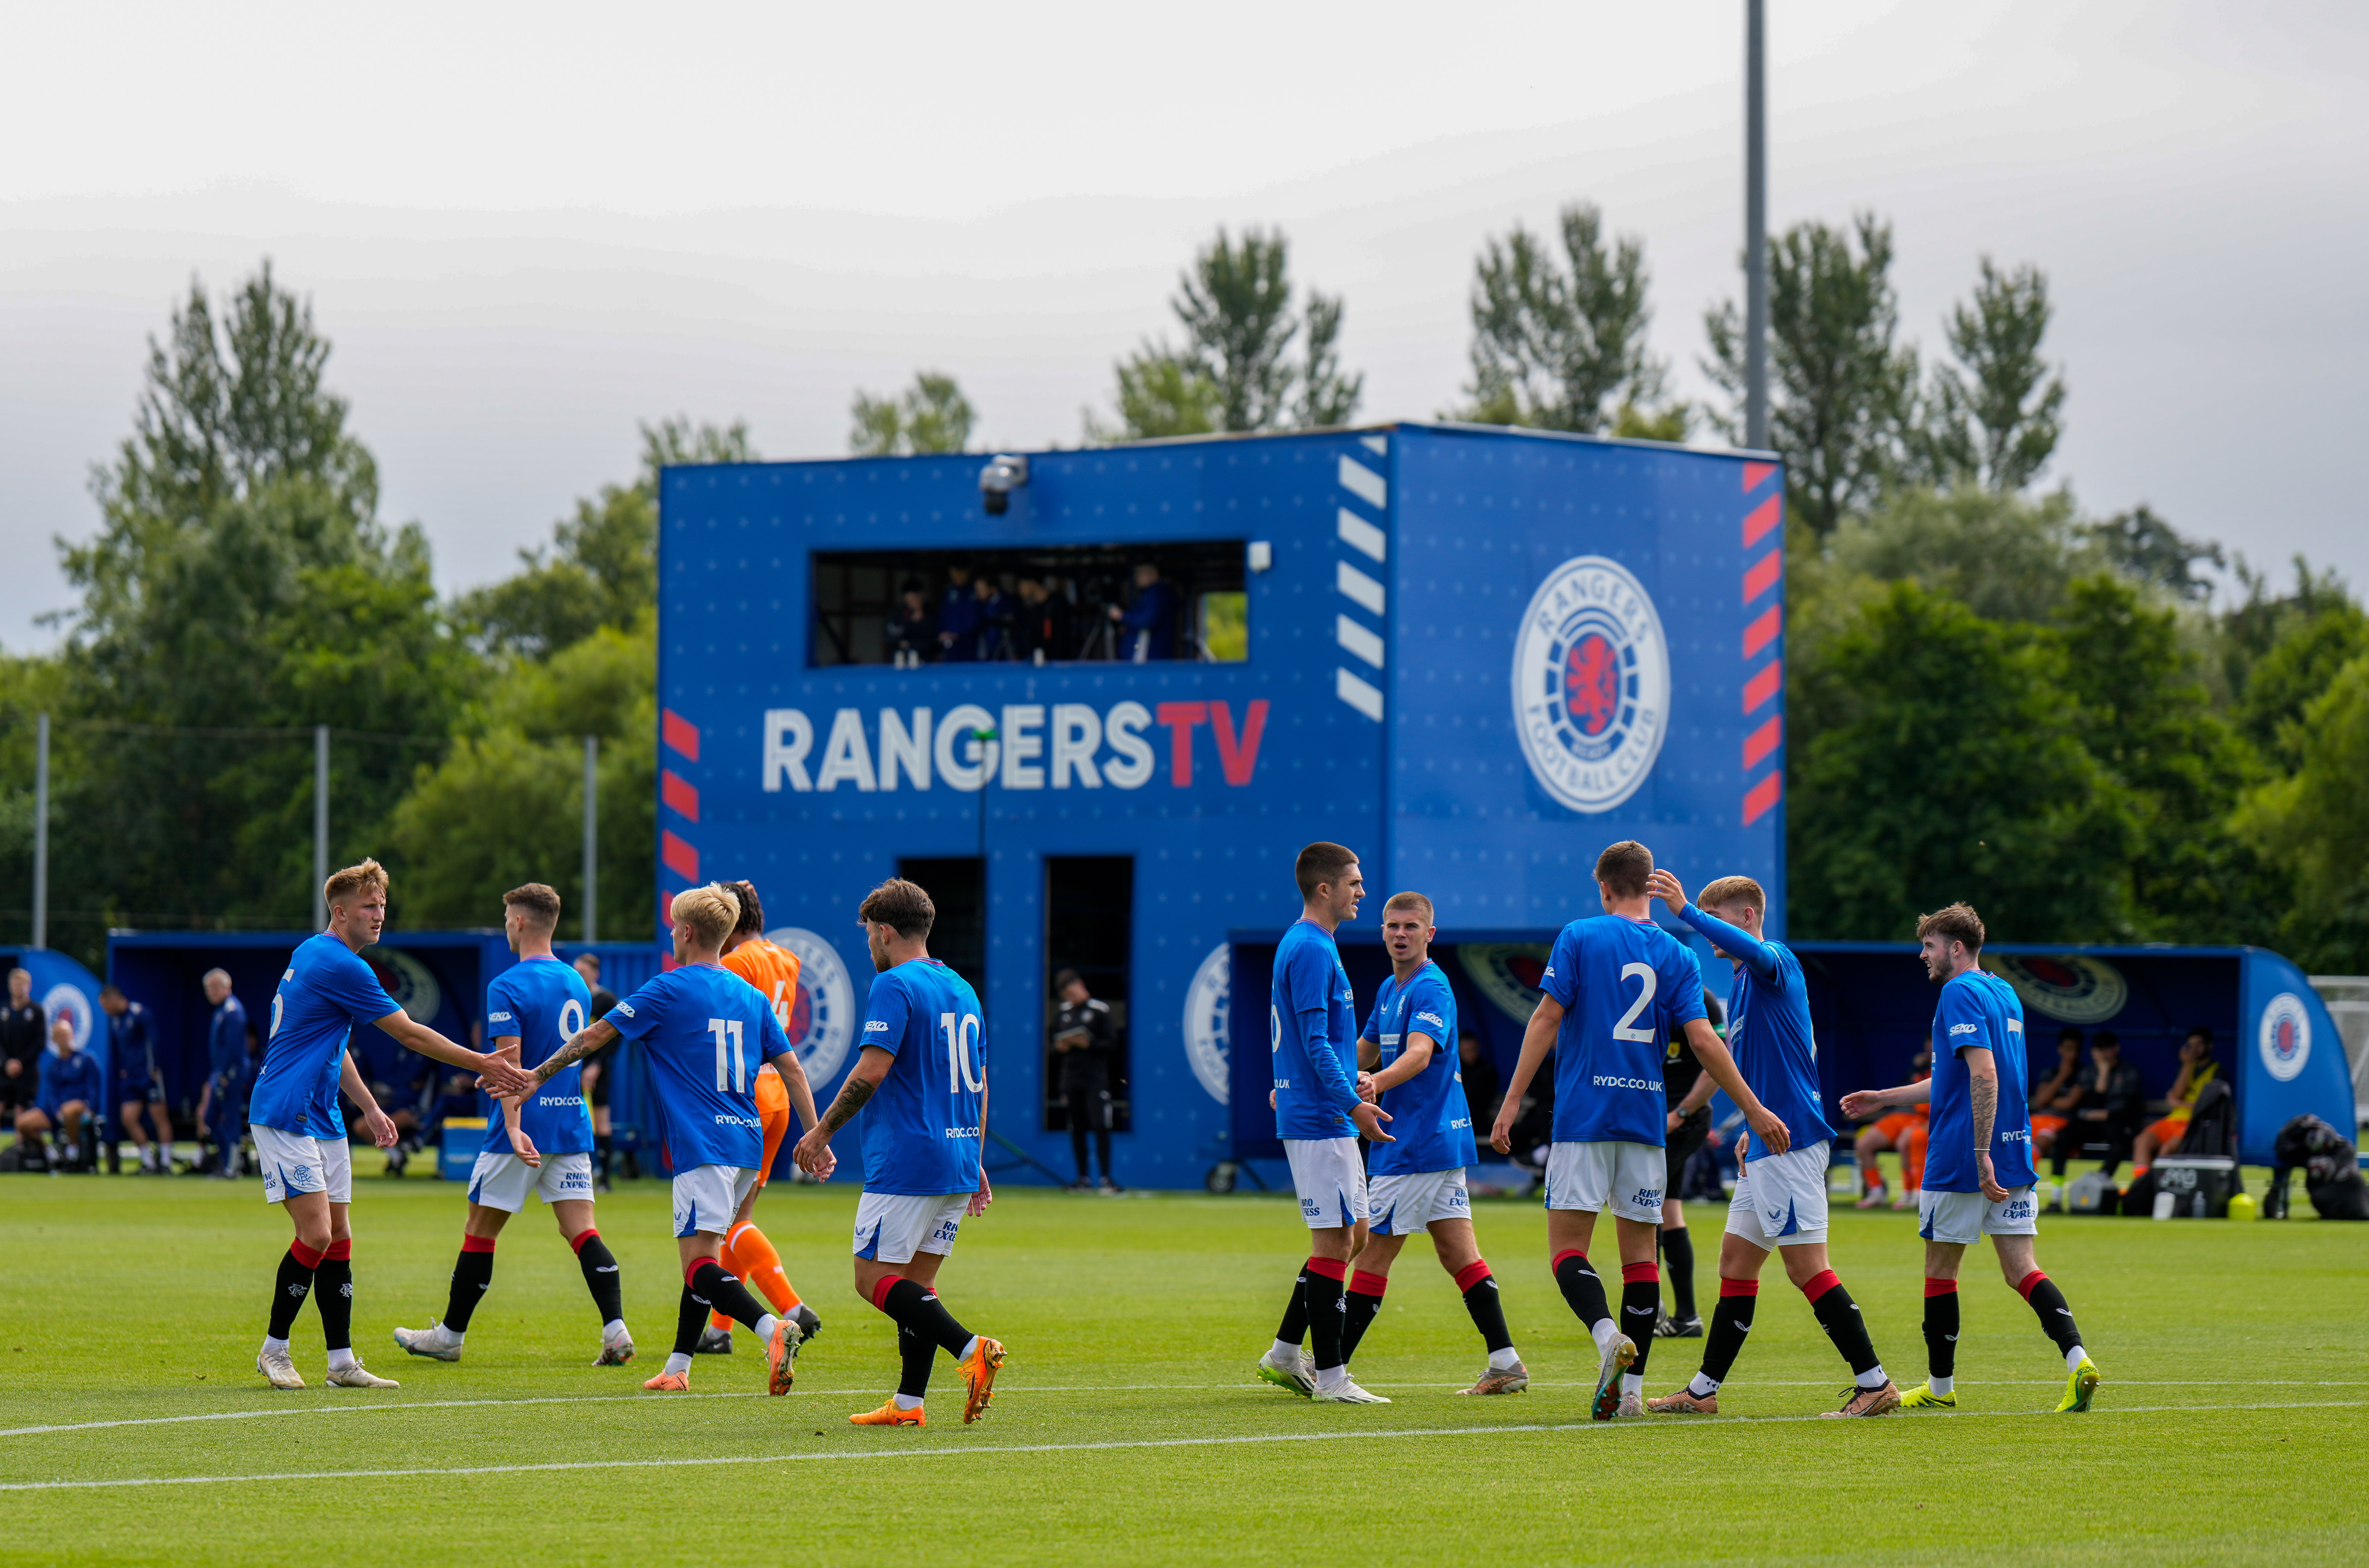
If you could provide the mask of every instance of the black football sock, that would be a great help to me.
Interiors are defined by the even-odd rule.
[[[1812,1278],[1802,1287],[1816,1318],[1857,1379],[1865,1379],[1882,1369],[1859,1309],[1831,1268]]]
[[[484,1293],[489,1288],[494,1268],[496,1239],[465,1236],[452,1276],[447,1306],[442,1321],[445,1327],[456,1333],[465,1333]]]
[[[1689,1232],[1685,1226],[1665,1227],[1661,1233],[1662,1253],[1673,1297],[1672,1318],[1681,1323],[1699,1315],[1694,1295],[1695,1259]]]
[[[350,1239],[333,1242],[316,1270],[314,1297],[323,1321],[326,1348],[333,1354],[350,1351],[353,1291]]]
[[[267,1335],[273,1340],[286,1341],[290,1336],[293,1323],[312,1291],[323,1256],[300,1242],[292,1243],[279,1264]]]
[[[687,1282],[682,1288],[679,1304],[678,1328],[673,1345],[673,1353],[688,1358],[694,1356],[701,1334],[708,1321],[708,1308]]]
[[[933,1289],[907,1277],[891,1276],[876,1289],[875,1306],[903,1327],[910,1327],[926,1343],[960,1357],[973,1335],[952,1317]]]
[[[1720,1294],[1709,1324],[1700,1377],[1715,1388],[1726,1380],[1751,1329],[1756,1310],[1758,1280],[1721,1278]]]
[[[1346,1264],[1310,1257],[1307,1265],[1305,1290],[1312,1365],[1320,1374],[1343,1366],[1342,1342],[1345,1324],[1344,1280],[1347,1272]]]
[[[1087,1130],[1081,1121],[1073,1121],[1070,1129],[1073,1161],[1077,1173],[1077,1185],[1082,1186],[1089,1184],[1091,1170],[1089,1162]]]
[[[932,1340],[910,1326],[900,1324],[898,1329],[900,1361],[899,1393],[914,1400],[923,1399],[931,1379],[938,1347]]]
[[[750,1293],[740,1280],[715,1259],[703,1257],[687,1271],[687,1280],[695,1297],[713,1309],[752,1329],[770,1310]]]
[[[1308,1317],[1305,1291],[1309,1275],[1303,1265],[1288,1299],[1286,1311],[1276,1333],[1276,1338],[1282,1343],[1298,1345],[1307,1337]]]
[[[1623,1265],[1624,1283],[1619,1322],[1619,1330],[1632,1341],[1636,1351],[1626,1375],[1642,1377],[1645,1372],[1654,1341],[1654,1328],[1660,1310],[1660,1288],[1658,1266],[1651,1262]]]
[[[1935,1379],[1950,1379],[1954,1377],[1954,1358],[1961,1321],[1956,1280],[1928,1277],[1925,1283],[1926,1292],[1923,1332],[1928,1349],[1928,1374]]]
[[[572,1242],[588,1288],[604,1324],[622,1319],[622,1295],[620,1268],[614,1257],[595,1229],[589,1228]]]
[[[2055,1344],[2060,1353],[2068,1356],[2083,1344],[2066,1298],[2061,1291],[2044,1273],[2036,1269],[2019,1283],[2018,1288],[2039,1318],[2043,1329]]]
[[[1341,1353],[1345,1364],[1354,1357],[1358,1345],[1380,1308],[1388,1282],[1387,1276],[1372,1275],[1364,1271],[1354,1271],[1344,1299],[1345,1307]]]
[[[1552,1262],[1552,1272],[1565,1299],[1583,1324],[1593,1332],[1595,1322],[1609,1318],[1610,1314],[1602,1281],[1590,1265],[1585,1253],[1575,1251],[1566,1251],[1556,1255]]]
[[[1512,1348],[1513,1342],[1506,1326],[1500,1295],[1486,1260],[1477,1261],[1454,1276],[1470,1316],[1491,1353]]]

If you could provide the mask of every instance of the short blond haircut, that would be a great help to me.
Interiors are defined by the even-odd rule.
[[[739,905],[729,890],[720,885],[711,884],[678,893],[671,904],[670,914],[676,927],[684,928],[692,944],[702,949],[719,949],[733,931],[739,917]]]
[[[387,892],[389,886],[387,874],[383,866],[373,859],[366,858],[362,862],[339,870],[328,878],[324,887],[325,904],[335,907],[351,902],[369,891]]]
[[[1699,908],[1709,909],[1740,904],[1765,915],[1767,904],[1764,889],[1755,879],[1742,876],[1730,876],[1717,879],[1700,890],[1694,900]]]
[[[1409,890],[1391,894],[1383,906],[1385,915],[1394,910],[1420,910],[1425,922],[1428,925],[1436,924],[1436,911],[1431,900],[1420,892]]]

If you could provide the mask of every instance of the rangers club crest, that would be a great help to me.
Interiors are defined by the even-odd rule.
[[[818,1089],[832,1081],[846,1059],[854,1033],[856,1002],[850,973],[835,947],[822,936],[802,928],[782,927],[764,933],[765,939],[794,954],[800,960],[796,995],[783,1027],[810,1082]]]
[[[1666,639],[1653,602],[1636,577],[1607,557],[1589,555],[1564,561],[1537,589],[1518,629],[1513,668],[1514,704],[1517,733],[1532,774],[1551,796],[1575,812],[1593,814],[1610,810],[1628,799],[1649,775],[1667,731],[1671,681]]]
[[[1205,956],[1187,987],[1183,1023],[1183,1037],[1190,1067],[1203,1089],[1221,1105],[1230,1100],[1230,946],[1221,942]]]
[[[2299,1075],[2308,1062],[2311,1046],[2310,1015],[2300,997],[2292,992],[2283,992],[2270,1000],[2260,1019],[2257,1045],[2264,1069],[2276,1080],[2288,1082]]]
[[[2100,1024],[2121,1013],[2128,1000],[2128,985],[2117,968],[2106,960],[2080,955],[2001,956],[1988,961],[1987,967],[2011,986],[2027,1008],[2070,1024]]]

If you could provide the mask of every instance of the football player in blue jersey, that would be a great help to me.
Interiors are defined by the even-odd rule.
[[[864,1189],[853,1221],[853,1275],[858,1292],[898,1325],[901,1371],[898,1391],[876,1409],[849,1417],[858,1425],[925,1426],[924,1397],[939,1349],[956,1356],[966,1389],[966,1424],[985,1413],[1007,1351],[1001,1341],[965,1329],[942,1304],[933,1285],[965,1219],[983,1214],[993,1198],[983,1159],[988,1089],[982,1008],[969,982],[926,952],[936,910],[927,892],[910,881],[890,878],[871,890],[858,910],[876,973],[865,1008],[861,1056],[820,1123],[799,1141],[794,1156],[800,1166],[821,1176],[830,1173],[831,1135],[866,1107]]]
[[[526,1088],[527,1078],[512,1064],[469,1049],[415,1022],[394,1003],[359,953],[378,941],[386,915],[388,882],[379,863],[369,859],[336,873],[324,887],[329,926],[294,949],[272,1001],[269,1039],[247,1111],[268,1203],[283,1205],[296,1235],[279,1265],[268,1332],[256,1365],[276,1389],[305,1386],[292,1361],[287,1334],[308,1296],[319,1303],[328,1354],[328,1382],[344,1387],[397,1387],[366,1370],[351,1349],[351,1161],[339,1093],[361,1109],[374,1143],[383,1150],[395,1142],[395,1128],[378,1105],[349,1055],[350,1034],[356,1024],[372,1023],[411,1050],[477,1073],[497,1093]]]
[[[1654,1413],[1716,1413],[1718,1393],[1751,1327],[1761,1270],[1772,1247],[1781,1252],[1786,1276],[1804,1295],[1855,1379],[1836,1416],[1866,1417],[1887,1413],[1901,1399],[1877,1357],[1861,1313],[1828,1264],[1826,1173],[1834,1130],[1823,1115],[1814,1036],[1802,968],[1789,948],[1762,935],[1766,898],[1760,884],[1741,875],[1718,879],[1704,889],[1698,907],[1671,872],[1655,869],[1648,888],[1734,966],[1725,1044],[1745,1082],[1791,1131],[1792,1147],[1779,1152],[1739,1139],[1739,1178],[1729,1211],[1720,1260],[1721,1289],[1700,1371],[1683,1390],[1647,1403]]]
[[[1928,977],[1942,988],[1931,1027],[1931,1076],[1906,1086],[1847,1093],[1840,1104],[1845,1116],[1861,1120],[1884,1108],[1929,1100],[1931,1111],[1918,1232],[1926,1242],[1924,1332],[1928,1352],[1929,1381],[1904,1396],[1903,1408],[1954,1408],[1954,1354],[1960,1325],[1957,1283],[1964,1249],[1984,1234],[1991,1237],[2004,1277],[2029,1303],[2064,1358],[2068,1381],[2056,1413],[2086,1413],[2100,1376],[2085,1349],[2064,1293],[2036,1265],[2036,1180],[2024,1086],[2028,1082],[2021,1003],[2010,985],[1978,967],[1986,928],[1974,909],[1961,902],[1922,917],[1917,929]]]
[[[509,1217],[522,1209],[531,1188],[544,1199],[575,1253],[601,1322],[601,1348],[594,1366],[624,1366],[635,1353],[623,1316],[620,1265],[594,1226],[591,1119],[583,1101],[579,1066],[565,1069],[526,1100],[497,1096],[470,1180],[464,1232],[443,1318],[423,1330],[395,1327],[395,1342],[411,1355],[449,1362],[461,1360],[465,1333],[478,1302],[491,1283],[497,1241]],[[531,883],[504,894],[504,932],[521,962],[495,978],[487,990],[485,1028],[494,1052],[516,1065],[534,1067],[589,1024],[589,990],[576,969],[557,959],[551,942],[562,910],[558,893],[545,884]]]
[[[767,1311],[720,1258],[734,1215],[762,1173],[762,1125],[751,1085],[757,1067],[769,1063],[786,1077],[799,1070],[791,1047],[767,998],[721,964],[721,950],[739,919],[739,901],[728,888],[711,884],[680,892],[670,904],[676,967],[657,976],[529,1071],[536,1091],[619,1037],[640,1041],[673,1165],[673,1224],[683,1276],[674,1346],[663,1369],[643,1384],[649,1391],[686,1392],[696,1345],[712,1308],[753,1329],[767,1350],[770,1394],[788,1393],[802,1331],[795,1320]]]
[[[1304,1396],[1331,1402],[1387,1403],[1389,1399],[1365,1391],[1349,1379],[1342,1348],[1345,1282],[1368,1218],[1367,1185],[1356,1139],[1361,1132],[1379,1148],[1394,1140],[1380,1129],[1391,1115],[1363,1097],[1364,1079],[1356,1067],[1356,1034],[1352,991],[1333,938],[1339,924],[1355,918],[1365,887],[1355,852],[1336,843],[1320,841],[1304,847],[1294,866],[1304,911],[1278,943],[1273,967],[1270,1016],[1274,1082],[1271,1103],[1311,1243],[1273,1346],[1256,1365],[1261,1379]],[[1300,1350],[1304,1332],[1314,1354]]]
[[[1552,1139],[1544,1185],[1552,1272],[1567,1302],[1591,1333],[1600,1356],[1592,1414],[1597,1421],[1643,1413],[1642,1382],[1659,1306],[1659,1272],[1655,1258],[1665,1178],[1665,1041],[1681,1027],[1703,1069],[1734,1100],[1766,1147],[1780,1152],[1791,1146],[1788,1127],[1757,1099],[1707,1020],[1700,969],[1691,950],[1650,920],[1647,884],[1654,864],[1645,845],[1625,840],[1601,852],[1595,871],[1605,915],[1574,921],[1558,935],[1542,978],[1543,996],[1530,1021],[1492,1135],[1492,1147],[1508,1153],[1515,1114],[1549,1051],[1556,1058]],[[1611,1208],[1623,1276],[1622,1328],[1610,1316],[1603,1284],[1586,1257],[1597,1212]]]
[[[1456,1001],[1447,978],[1427,953],[1436,933],[1434,906],[1423,893],[1394,893],[1383,906],[1382,934],[1393,970],[1379,991],[1357,1046],[1359,1067],[1371,1074],[1363,1093],[1391,1116],[1396,1140],[1377,1146],[1368,1162],[1369,1230],[1352,1262],[1342,1344],[1343,1362],[1350,1361],[1382,1303],[1391,1265],[1409,1236],[1428,1230],[1441,1266],[1452,1276],[1487,1350],[1488,1367],[1466,1394],[1493,1395],[1523,1392],[1529,1379],[1509,1335],[1494,1275],[1476,1245],[1465,1172],[1476,1157],[1471,1116],[1459,1064]]]

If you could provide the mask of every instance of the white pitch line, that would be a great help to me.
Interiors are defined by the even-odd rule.
[[[415,1467],[326,1471],[0,1482],[0,1492],[109,1489],[133,1487],[464,1476],[876,1459],[911,1459],[1239,1446],[1428,1436],[1449,1437],[1616,1430],[1670,1431],[1712,1425],[1795,1424],[1829,1419],[1825,1414],[1757,1417],[1709,1417],[1662,1422],[1539,1424],[1282,1434],[971,1447],[949,1444],[929,1448],[850,1450],[845,1448],[762,1456],[732,1454],[698,1458],[612,1459],[451,1467]],[[2181,1414],[2239,1411],[2362,1408],[2368,1401],[2115,1408],[2089,1414]],[[2054,1412],[1953,1412],[1960,1418],[2046,1417]]]

